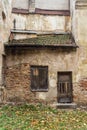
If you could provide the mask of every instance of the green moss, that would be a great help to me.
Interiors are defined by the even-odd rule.
[[[14,45],[14,43],[23,44],[28,44],[41,45],[51,45],[64,44],[71,44],[72,41],[71,36],[70,34],[62,34],[58,35],[52,35],[38,36],[34,38],[25,39],[21,40],[13,40],[11,44],[13,43]]]

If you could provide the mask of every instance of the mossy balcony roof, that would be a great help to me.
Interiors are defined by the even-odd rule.
[[[8,46],[57,46],[55,47],[59,46],[64,47],[64,46],[69,47],[67,46],[73,47],[77,47],[75,43],[74,39],[71,34],[57,34],[59,35],[55,34],[57,35],[40,35],[36,37],[32,38],[25,39],[17,40],[14,39],[7,44],[5,45]]]

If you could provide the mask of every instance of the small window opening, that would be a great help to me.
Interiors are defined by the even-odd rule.
[[[48,91],[48,67],[46,66],[31,66],[31,90],[34,91]]]

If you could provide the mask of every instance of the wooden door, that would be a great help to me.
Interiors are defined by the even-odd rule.
[[[61,103],[71,103],[72,101],[72,72],[58,72],[58,81],[57,85],[58,95],[58,102]]]

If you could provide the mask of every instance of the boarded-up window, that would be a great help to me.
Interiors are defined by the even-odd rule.
[[[34,91],[47,91],[48,89],[48,67],[46,66],[31,66],[31,90]]]

